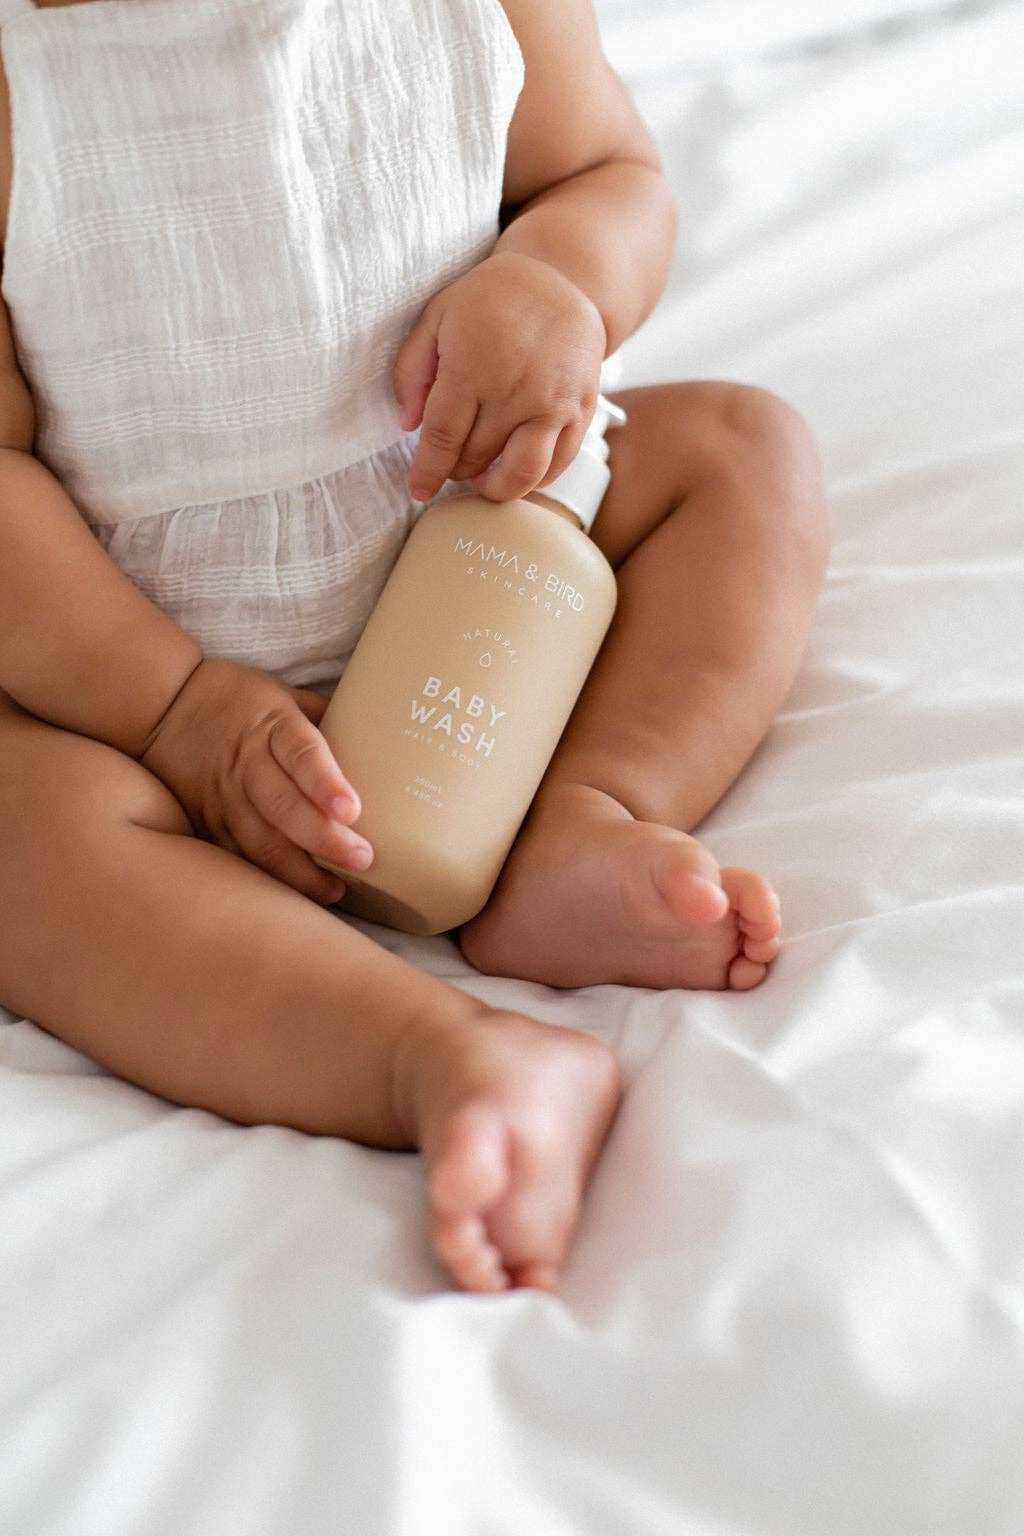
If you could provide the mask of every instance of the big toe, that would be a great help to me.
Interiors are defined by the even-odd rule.
[[[651,864],[651,876],[658,893],[678,922],[688,925],[704,925],[718,922],[730,910],[730,900],[720,881],[718,867],[711,855],[692,840],[672,838],[657,849]]]

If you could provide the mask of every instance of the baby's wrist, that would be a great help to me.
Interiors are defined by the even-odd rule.
[[[524,262],[546,270],[555,280],[565,294],[571,294],[577,309],[580,325],[594,327],[595,341],[600,332],[598,344],[601,359],[608,354],[609,323],[595,297],[580,280],[577,270],[567,260],[564,264],[553,251],[520,249],[513,245],[502,248],[502,235],[487,260],[498,261],[510,259],[514,262]]]
[[[140,762],[144,761],[157,742],[169,719],[181,702],[185,693],[191,691],[208,660],[196,642],[191,642],[190,650],[183,650],[180,667],[175,669],[176,675],[170,685],[173,690],[165,698],[159,713],[138,749],[130,754]]]

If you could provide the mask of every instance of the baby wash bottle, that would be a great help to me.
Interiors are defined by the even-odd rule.
[[[366,872],[335,871],[347,882],[343,910],[417,935],[437,934],[467,922],[485,905],[612,620],[617,594],[615,575],[588,533],[608,483],[606,427],[627,419],[620,408],[602,396],[578,457],[546,488],[502,505],[472,494],[434,504],[415,523],[321,721],[321,730],[362,801],[357,828],[373,845],[375,860]]]

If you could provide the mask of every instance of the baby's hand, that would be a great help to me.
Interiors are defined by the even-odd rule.
[[[416,500],[430,500],[448,479],[473,480],[482,494],[497,501],[517,498],[555,478],[576,455],[595,409],[607,334],[598,309],[575,284],[547,262],[516,252],[496,252],[433,297],[400,350],[392,376],[404,430],[412,430],[422,421],[419,445],[409,473],[410,492]]]
[[[360,802],[316,726],[326,708],[326,700],[312,692],[289,688],[262,671],[221,659],[204,658],[164,717],[140,761],[168,786],[185,809],[197,834],[241,855],[300,892],[320,902],[339,901],[345,883],[317,866],[312,855],[343,867],[357,867],[351,858],[354,848],[370,846],[347,826],[360,815]]]

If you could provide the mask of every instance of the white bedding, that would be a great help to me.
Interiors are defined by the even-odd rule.
[[[770,871],[783,899],[787,945],[767,985],[745,996],[598,988],[572,993],[475,975],[451,942],[369,930],[393,949],[493,1002],[594,1031],[620,1054],[629,1094],[595,1178],[561,1299],[526,1292],[481,1299],[451,1293],[425,1242],[419,1160],[272,1128],[242,1129],[118,1082],[23,1020],[0,1025],[0,1533],[5,1536],[1017,1536],[1024,1530],[1024,773],[1024,387],[1024,8],[1018,3],[891,6],[863,1],[830,9],[828,29],[798,22],[809,7],[745,5],[676,5],[604,0],[604,37],[657,136],[683,209],[678,261],[666,298],[624,353],[626,384],[689,376],[737,377],[772,388],[800,407],[820,436],[836,517],[835,553],[809,650],[791,697],[758,755],[702,831],[717,857]]]

